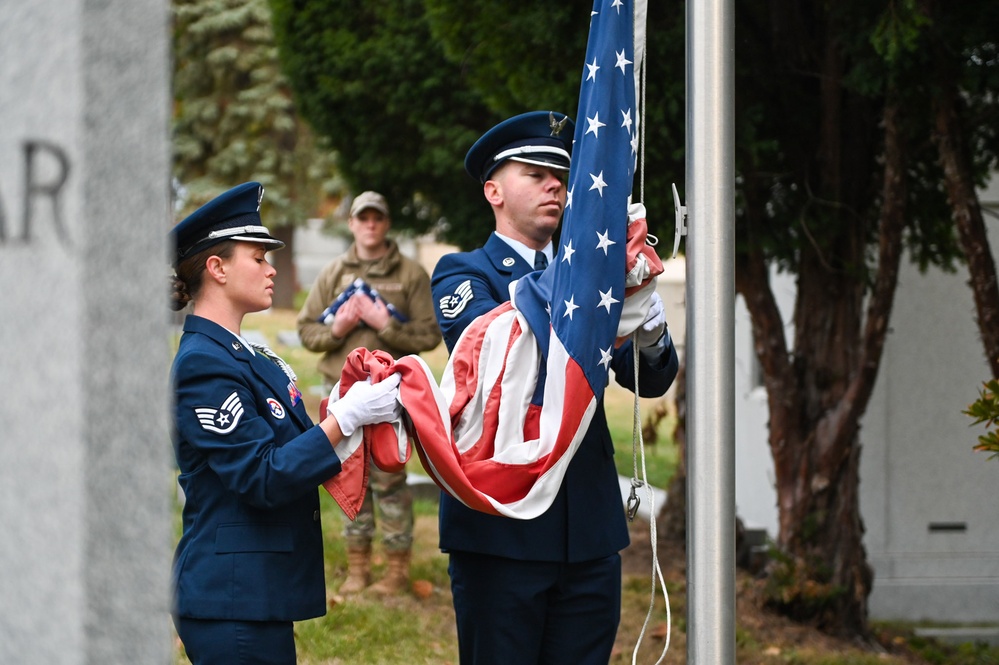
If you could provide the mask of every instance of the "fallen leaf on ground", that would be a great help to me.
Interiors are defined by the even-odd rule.
[[[428,599],[432,594],[433,590],[433,586],[431,582],[427,580],[415,580],[412,584],[412,591],[415,596],[421,599]]]

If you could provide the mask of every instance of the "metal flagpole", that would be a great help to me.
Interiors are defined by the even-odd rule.
[[[687,665],[718,665],[735,663],[734,346],[734,51],[733,0],[699,0],[686,3],[686,62],[687,292],[688,470]]]

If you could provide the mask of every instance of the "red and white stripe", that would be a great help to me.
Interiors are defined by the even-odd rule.
[[[598,400],[580,368],[555,334],[550,334],[543,406],[531,405],[542,357],[536,338],[514,304],[507,302],[475,320],[464,332],[452,352],[439,386],[426,363],[414,354],[395,361],[388,353],[360,348],[350,354],[343,369],[340,385],[341,397],[355,381],[379,381],[395,372],[401,373],[400,399],[405,411],[404,423],[368,425],[335,447],[342,461],[342,472],[323,484],[351,520],[355,518],[363,500],[367,485],[369,456],[383,471],[402,471],[411,456],[410,441],[414,442],[424,468],[441,489],[476,511],[527,520],[541,515],[553,502],[568,466],[591,422]],[[641,242],[630,243],[626,269],[632,274],[636,264],[652,264],[640,270],[646,288],[663,269],[660,260],[644,241],[645,223],[628,230],[642,235]],[[645,289],[634,283],[633,298],[645,300]],[[640,322],[644,313],[631,317]],[[320,415],[326,416],[325,400]]]

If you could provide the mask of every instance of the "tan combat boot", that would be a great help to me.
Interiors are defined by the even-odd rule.
[[[371,559],[371,548],[348,548],[347,552],[348,562],[347,578],[339,589],[339,593],[345,596],[358,594],[370,585],[371,581],[370,567]]]
[[[387,552],[388,563],[387,571],[383,579],[369,587],[370,592],[380,595],[393,595],[408,591],[409,583],[410,551]]]

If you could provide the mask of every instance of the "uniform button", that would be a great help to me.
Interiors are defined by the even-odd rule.
[[[314,521],[318,522],[320,518],[320,510],[315,510],[313,516],[313,521]]]

